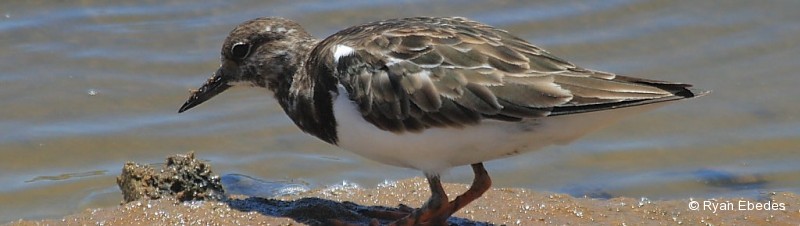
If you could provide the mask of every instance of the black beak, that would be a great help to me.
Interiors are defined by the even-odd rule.
[[[214,75],[210,78],[197,90],[192,92],[191,96],[181,107],[177,113],[181,113],[194,107],[204,102],[221,93],[227,89],[231,87],[228,83],[229,77],[224,75],[224,71],[222,67],[216,71]]]

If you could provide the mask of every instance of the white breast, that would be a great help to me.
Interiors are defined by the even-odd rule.
[[[554,144],[565,144],[587,133],[617,121],[625,116],[651,109],[661,105],[657,104],[580,114],[533,119],[521,122],[508,122],[493,120],[484,120],[481,124],[460,129],[450,128],[434,128],[425,130],[419,133],[397,133],[381,130],[365,120],[357,109],[357,105],[350,100],[345,89],[339,85],[339,92],[334,101],[334,115],[337,121],[338,145],[343,148],[366,158],[386,164],[436,173],[451,167],[476,163],[536,150]]]

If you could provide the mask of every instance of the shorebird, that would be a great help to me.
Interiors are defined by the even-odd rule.
[[[329,143],[384,164],[421,170],[426,176],[432,195],[420,209],[400,211],[406,213],[394,220],[393,225],[443,225],[451,215],[482,195],[491,186],[491,179],[481,162],[507,157],[557,144],[565,144],[587,133],[625,117],[673,101],[701,96],[708,92],[694,89],[688,84],[631,77],[579,67],[503,30],[464,18],[419,17],[383,20],[344,29],[322,40],[315,39],[296,22],[282,18],[266,17],[246,21],[232,30],[222,46],[220,67],[178,110],[183,112],[204,102],[231,87],[239,85],[265,88],[269,90],[291,120],[303,131]],[[439,174],[446,169],[470,164],[475,175],[471,188],[453,200],[449,200],[441,184]]]

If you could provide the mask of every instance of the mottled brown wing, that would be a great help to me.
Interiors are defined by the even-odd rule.
[[[489,118],[510,121],[554,115],[578,113],[685,98],[688,85],[618,76],[610,73],[582,69],[501,30],[476,22],[461,18],[408,18],[371,23],[346,29],[322,41],[318,54],[329,54],[324,59],[354,102],[359,106],[364,118],[382,129],[396,132],[420,131],[430,127],[462,127]]]

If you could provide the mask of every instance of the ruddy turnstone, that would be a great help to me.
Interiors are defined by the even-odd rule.
[[[452,214],[482,195],[492,183],[481,162],[532,151],[548,145],[563,144],[622,117],[646,110],[667,102],[700,96],[708,92],[693,89],[687,84],[630,77],[583,68],[566,61],[505,31],[465,18],[415,17],[380,21],[347,28],[320,41],[309,34],[296,22],[280,18],[258,18],[243,23],[236,27],[225,40],[221,52],[221,66],[178,110],[183,112],[236,85],[261,87],[270,90],[284,111],[301,130],[327,142],[372,160],[391,165],[422,170],[427,178],[432,194],[426,204],[392,223],[397,225],[444,224]],[[450,201],[441,185],[439,173],[449,168],[462,165],[471,165],[476,177],[468,191]]]

